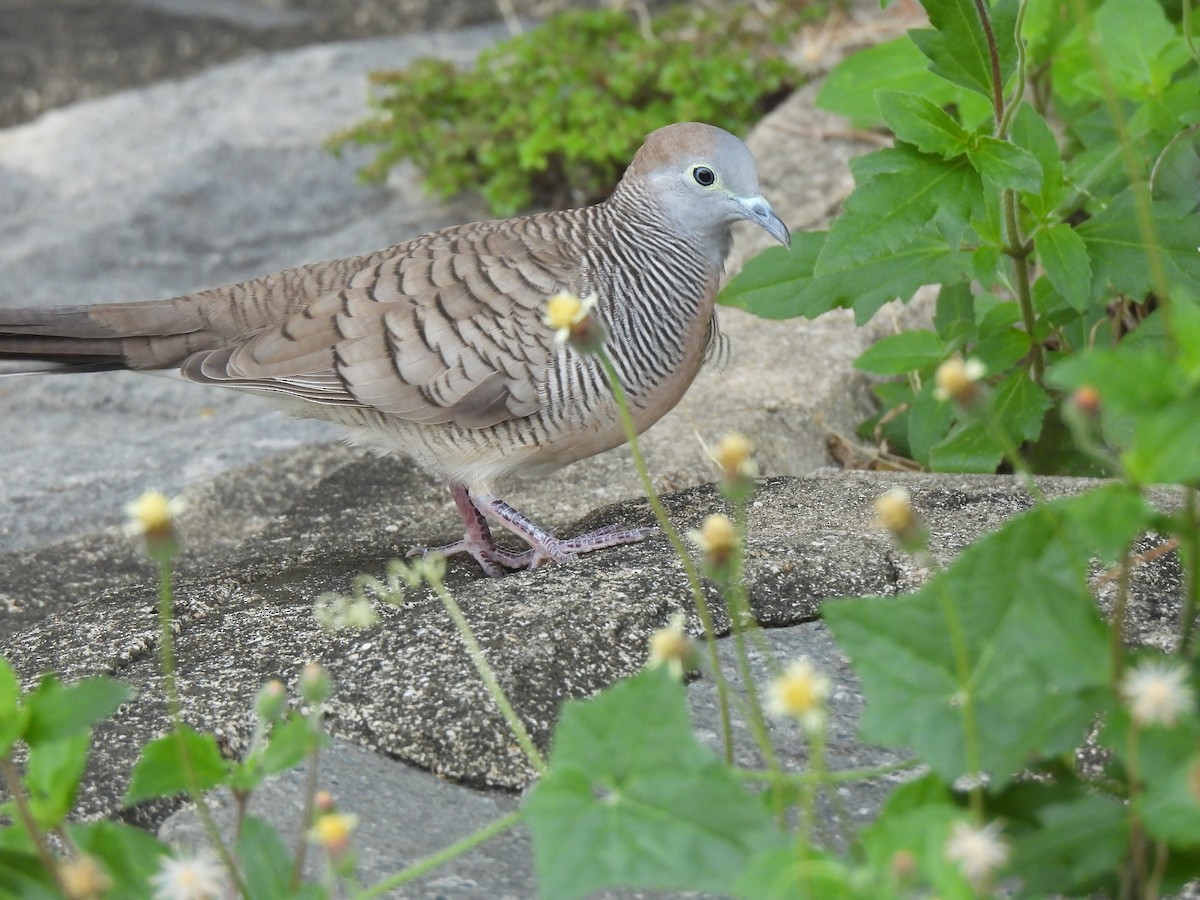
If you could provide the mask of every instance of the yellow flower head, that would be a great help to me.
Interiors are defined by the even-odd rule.
[[[1140,725],[1158,725],[1173,726],[1181,713],[1185,713],[1192,707],[1194,700],[1191,687],[1187,684],[1188,670],[1184,665],[1174,665],[1160,661],[1148,661],[1141,664],[1125,673],[1120,686],[1133,720]]]
[[[675,678],[681,678],[684,672],[694,668],[696,650],[693,642],[684,630],[685,615],[681,612],[675,612],[670,618],[667,626],[652,633],[649,638],[649,657],[647,663],[649,669],[665,664]]]
[[[312,830],[312,837],[332,856],[336,857],[344,854],[349,847],[351,835],[357,824],[357,817],[349,814],[331,812],[320,815],[316,820]]]
[[[724,478],[730,480],[751,479],[757,476],[757,467],[752,457],[754,450],[753,444],[743,434],[732,432],[723,436],[714,449],[713,457],[721,469]]]
[[[737,536],[733,522],[726,516],[718,513],[710,515],[705,519],[700,530],[688,531],[688,538],[704,555],[707,562],[715,566],[721,566],[728,562],[736,548]]]
[[[58,877],[66,895],[71,900],[91,900],[99,897],[112,886],[112,880],[97,859],[89,855],[83,854],[62,862],[58,867]]]
[[[823,729],[826,717],[826,704],[832,690],[832,681],[806,658],[801,658],[790,663],[782,674],[767,686],[765,706],[771,714],[780,717],[789,716],[797,718],[808,731],[817,731]]]
[[[957,356],[943,362],[935,373],[935,397],[940,400],[952,399],[962,407],[969,408],[977,401],[980,395],[980,388],[978,383],[986,373],[986,368],[983,363],[976,359],[965,360]]]
[[[561,292],[548,299],[544,323],[555,330],[554,343],[561,345],[575,337],[589,317],[597,301],[597,297],[594,293],[582,298],[566,292]]]
[[[126,506],[125,511],[128,517],[126,531],[132,536],[140,536],[151,542],[170,540],[175,537],[175,520],[186,509],[186,503],[180,498],[168,498],[160,492],[148,491]]]

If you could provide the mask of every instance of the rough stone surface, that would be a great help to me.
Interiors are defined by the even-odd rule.
[[[264,680],[280,677],[294,691],[299,667],[313,659],[329,667],[337,684],[328,721],[337,741],[324,758],[325,783],[361,821],[358,843],[367,881],[393,871],[513,808],[531,773],[482,689],[437,597],[418,591],[399,607],[378,604],[382,622],[366,632],[322,633],[311,611],[321,593],[348,590],[359,572],[379,576],[407,547],[454,539],[458,523],[442,487],[404,461],[369,459],[330,441],[331,428],[286,419],[255,398],[115,373],[77,378],[0,379],[0,498],[0,650],[28,683],[49,668],[69,679],[106,672],[134,685],[139,695],[99,728],[80,803],[83,815],[120,815],[149,828],[159,828],[178,804],[160,802],[121,812],[120,797],[139,746],[165,728],[153,568],[118,528],[121,504],[149,486],[187,493],[177,588],[177,651],[185,716],[237,755],[249,742],[251,699]],[[361,114],[365,71],[434,50],[465,60],[499,32],[481,29],[450,34],[321,46],[221,66],[198,76],[71,107],[0,135],[0,306],[126,300],[174,294],[322,258],[359,252],[483,214],[471,200],[440,206],[423,199],[412,171],[401,171],[383,188],[358,185],[354,159],[338,162],[318,150],[321,139]],[[756,439],[765,473],[751,508],[748,590],[769,646],[780,659],[809,654],[836,678],[830,750],[833,767],[869,765],[897,758],[854,738],[863,698],[846,662],[817,618],[821,603],[849,594],[903,594],[929,577],[874,527],[873,499],[897,483],[907,486],[933,533],[933,551],[941,562],[1032,503],[1016,479],[819,472],[830,433],[848,434],[870,408],[867,382],[849,363],[878,335],[923,314],[917,303],[888,311],[863,330],[841,312],[810,322],[763,322],[730,310],[722,315],[736,352],[730,369],[704,373],[679,408],[645,436],[644,447],[675,524],[691,529],[723,502],[707,482],[713,472],[702,447],[735,426]],[[592,693],[644,664],[647,635],[680,609],[697,628],[683,576],[663,537],[557,566],[489,581],[465,560],[452,563],[446,578],[534,737],[545,744],[562,701]],[[811,107],[812,89],[799,92],[750,136],[768,195],[793,228],[819,227],[850,188],[846,159],[869,146]],[[620,449],[543,480],[515,485],[507,498],[560,531],[650,522],[627,452]],[[533,889],[527,837],[518,830],[404,889],[399,896],[529,896]],[[1136,571],[1131,600],[1137,641],[1165,645],[1179,590],[1178,562],[1170,555]],[[299,775],[277,780],[254,799],[263,816],[294,824]],[[839,788],[852,825],[867,820],[892,785],[884,780]],[[712,683],[701,678],[688,688],[700,739],[715,747],[718,733]],[[804,741],[776,723],[786,765],[805,765]],[[163,828],[171,839],[193,841],[196,827],[185,810]],[[1040,484],[1051,495],[1085,490],[1092,482],[1054,478]],[[757,765],[744,724],[737,723],[738,762]],[[263,11],[311,12],[308,2],[264,3]],[[755,249],[741,234],[731,269]],[[161,10],[177,0],[142,0]]]

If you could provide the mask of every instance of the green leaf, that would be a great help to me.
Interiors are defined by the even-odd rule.
[[[1042,182],[1038,190],[1025,196],[1026,201],[1035,215],[1042,218],[1049,216],[1066,193],[1063,174],[1063,163],[1057,140],[1042,115],[1029,103],[1022,103],[1013,118],[1009,137],[1015,145],[1029,152],[1037,159],[1042,171]]]
[[[30,900],[61,900],[62,895],[56,888],[51,875],[35,853],[0,848],[0,896]]]
[[[973,421],[960,424],[943,439],[932,446],[928,452],[928,463],[930,468],[937,472],[990,474],[995,472],[1003,458],[1004,449],[982,421]]]
[[[955,862],[947,858],[946,847],[953,822],[964,819],[966,813],[955,803],[949,788],[933,775],[926,776],[897,788],[889,797],[876,819],[862,830],[861,842],[870,870],[888,879],[885,890],[876,890],[875,895],[901,898],[924,896],[929,892],[918,890],[923,887],[944,900],[973,900],[976,896]],[[913,862],[915,871],[906,878],[897,877],[893,863],[898,855],[906,856]]]
[[[949,284],[943,283],[938,295],[934,318],[935,329],[949,344],[956,345],[961,341],[970,339],[974,335],[975,327],[974,296],[970,284],[965,281]]]
[[[1050,226],[1034,234],[1034,242],[1036,253],[1052,286],[1076,310],[1083,311],[1087,308],[1091,294],[1092,280],[1091,264],[1084,241],[1069,225],[1060,223]]]
[[[967,157],[978,172],[999,187],[1035,192],[1041,188],[1043,180],[1041,164],[1033,154],[1010,142],[987,136],[977,136],[967,150]]]
[[[1200,208],[1200,126],[1194,126],[1175,136],[1163,150],[1155,164],[1152,177],[1152,196],[1157,202],[1186,201],[1191,203],[1190,212],[1195,214]]]
[[[1018,446],[1025,441],[1036,441],[1040,435],[1045,414],[1053,405],[1051,398],[1025,371],[1020,369],[1008,375],[995,389],[990,406],[990,414]]]
[[[975,94],[951,84],[928,71],[928,61],[906,35],[857,52],[836,66],[823,83],[815,101],[817,107],[847,116],[859,127],[875,127],[884,124],[874,94],[879,90],[895,90],[923,96],[939,106],[957,105],[965,121],[975,121],[989,114],[990,106]]]
[[[726,767],[692,735],[683,688],[662,666],[622,681],[590,700],[565,704],[555,735],[548,774],[534,788],[525,805],[541,896],[559,898],[579,897],[599,888],[619,885],[728,892],[757,849],[774,838],[764,807],[734,779]]]
[[[946,343],[938,334],[928,331],[908,331],[884,337],[861,354],[854,362],[855,367],[861,370],[885,375],[902,375],[914,370],[926,370],[940,363],[949,351]]]
[[[1200,396],[1183,399],[1160,410],[1145,413],[1138,417],[1135,424],[1133,445],[1122,457],[1127,474],[1140,484],[1165,483],[1191,484],[1200,479]]]
[[[915,461],[928,468],[930,464],[929,456],[931,448],[946,437],[953,421],[954,413],[952,404],[939,400],[934,396],[935,385],[930,381],[924,384],[911,403],[908,418],[908,452]]]
[[[222,783],[231,766],[221,755],[215,739],[211,734],[201,734],[186,726],[179,728],[145,745],[134,769],[124,800],[125,806],[131,806],[147,799],[177,795],[193,788],[203,791]],[[188,770],[194,774],[194,785],[189,784]]]
[[[1117,798],[1093,793],[1085,793],[1065,802],[1045,805],[1037,811],[1037,827],[1019,835],[1015,841],[1011,871],[1022,878],[1025,890],[1032,895],[1091,893],[1096,889],[1096,880],[1117,871],[1125,857],[1129,831],[1125,804]]]
[[[65,687],[52,675],[47,675],[26,701],[29,717],[24,739],[32,746],[44,742],[54,741],[89,731],[92,725],[110,715],[124,702],[132,697],[132,692],[127,686],[107,677],[91,677]]]
[[[1090,39],[1094,39],[1109,68],[1109,82],[1119,96],[1135,100],[1148,98],[1162,93],[1170,83],[1172,76],[1190,58],[1186,46],[1173,25],[1168,21],[1161,5],[1153,0],[1108,0],[1096,11],[1093,27],[1087,30]],[[1095,97],[1102,97],[1104,88],[1099,74],[1093,67],[1082,70],[1073,80],[1074,86]]]
[[[293,896],[290,886],[291,874],[291,853],[272,826],[256,816],[249,815],[243,820],[237,843],[237,855],[241,862],[249,900],[274,900]]]
[[[1094,692],[1108,688],[1107,628],[1099,616],[1088,583],[1090,549],[1076,523],[1093,509],[1070,497],[1035,508],[964,550],[951,566],[910,597],[843,600],[823,603],[822,614],[861,678],[867,702],[861,729],[865,740],[913,749],[945,781],[970,773],[973,756],[998,790],[1036,754],[1050,756],[1075,748],[1095,715]]]
[[[22,705],[20,684],[7,660],[0,656],[0,758],[7,758],[10,754],[13,745],[22,735],[28,720],[28,710]]]
[[[940,215],[968,222],[972,212],[981,202],[982,188],[977,175],[965,159],[944,160],[937,156],[922,153],[904,144],[860,158],[855,168],[856,179],[865,176],[845,202],[845,212],[834,221],[814,269],[816,275],[826,274],[898,249],[912,242],[916,232]]]
[[[997,373],[1005,371],[1024,357],[1029,352],[1030,340],[1027,333],[1014,327],[1007,327],[982,338],[970,355],[984,363],[988,373]]]
[[[102,860],[108,874],[113,880],[113,887],[105,896],[116,898],[131,898],[148,897],[153,894],[148,878],[158,870],[166,848],[150,834],[140,828],[112,821],[101,821],[85,824],[68,824],[67,829],[74,844],[81,851]]]
[[[315,728],[307,718],[299,715],[294,715],[275,726],[272,730],[269,741],[262,755],[262,771],[267,774],[273,774],[296,766],[307,756],[321,746],[324,738],[322,732]]]
[[[753,258],[719,296],[719,303],[742,309],[764,318],[779,319],[802,315],[811,319],[838,306],[853,307],[860,323],[866,320],[884,303],[896,298],[907,300],[923,284],[944,280],[956,281],[969,271],[969,254],[952,250],[934,236],[918,236],[908,245],[893,253],[849,265],[822,275],[814,275],[813,268],[828,236],[825,232],[797,233],[790,253],[781,247],[771,248]]]
[[[921,95],[890,90],[880,90],[875,95],[881,112],[888,126],[899,139],[914,145],[923,152],[937,154],[947,158],[961,154],[967,150],[969,135],[958,123],[937,104]]]
[[[73,806],[75,795],[86,765],[91,736],[89,731],[53,741],[42,741],[30,747],[25,779],[31,805],[39,825],[45,830],[50,830],[60,825]]]
[[[1154,233],[1152,240],[1142,234],[1135,211],[1133,193],[1131,188],[1121,192],[1101,213],[1076,228],[1091,255],[1094,276],[1101,286],[1108,282],[1119,292],[1139,298],[1155,288],[1147,255],[1151,247],[1156,245],[1169,285],[1189,287],[1200,291],[1200,216],[1191,214],[1189,202],[1153,203],[1149,214]]]
[[[762,900],[795,900],[799,898],[821,898],[825,900],[852,900],[862,895],[854,889],[854,877],[849,867],[834,856],[809,846],[799,849],[793,843],[786,846],[767,848],[759,851],[749,862],[745,874],[737,881],[736,892],[737,896]]]
[[[934,29],[911,30],[909,35],[917,46],[931,61],[931,70],[950,81],[978,92],[991,101],[993,94],[993,76],[992,59],[984,29],[974,0],[923,0],[923,4]],[[994,33],[998,44],[1012,45],[1013,37],[1010,25]],[[1002,58],[1001,88],[1008,75],[1003,69],[1011,69],[1011,60],[1007,66]]]

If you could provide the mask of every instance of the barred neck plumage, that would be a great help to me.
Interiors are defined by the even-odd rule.
[[[602,315],[610,331],[608,351],[624,385],[635,397],[675,377],[686,360],[695,355],[697,329],[707,330],[712,314],[713,297],[721,271],[725,248],[699,247],[692,236],[681,235],[666,227],[652,199],[625,184],[609,200],[588,210],[588,225],[597,239],[589,241],[588,266],[594,274]]]

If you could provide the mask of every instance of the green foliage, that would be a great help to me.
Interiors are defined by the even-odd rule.
[[[379,181],[394,165],[409,159],[423,172],[428,190],[445,197],[468,189],[481,193],[497,215],[508,215],[522,208],[589,202],[607,195],[647,133],[670,122],[694,120],[718,122],[735,132],[748,128],[771,102],[798,82],[798,73],[779,56],[775,41],[816,13],[810,4],[786,2],[768,19],[751,6],[717,4],[702,10],[686,3],[645,25],[631,14],[614,9],[561,11],[540,26],[483,52],[472,70],[464,71],[445,61],[423,57],[405,70],[373,73],[375,115],[332,139],[335,150],[351,142],[381,146],[363,176]]]
[[[606,886],[634,886],[728,892],[757,847],[775,837],[763,805],[738,782],[714,754],[697,742],[689,723],[683,686],[662,666],[620,683],[587,703],[568,703],[562,711],[550,759],[550,772],[537,785],[524,806],[533,838],[539,886],[543,897],[577,897]]]
[[[996,0],[982,20],[974,0],[929,0],[925,5],[933,26],[856,55],[832,72],[817,102],[864,125],[887,125],[897,143],[852,162],[856,186],[827,232],[798,236],[791,253],[779,248],[757,256],[722,294],[722,302],[771,318],[814,316],[838,306],[852,308],[861,323],[891,298],[906,300],[923,284],[941,285],[934,331],[898,335],[862,356],[860,368],[893,379],[876,387],[884,410],[861,430],[926,467],[950,471],[994,472],[1009,449],[981,419],[938,407],[929,385],[942,361],[971,356],[986,364],[986,383],[997,396],[989,412],[1041,472],[1096,473],[1096,458],[1074,448],[1059,409],[1062,392],[1044,372],[1088,349],[1110,347],[1151,310],[1170,304],[1179,293],[1200,297],[1199,151],[1200,69],[1181,28],[1156,0]],[[1161,436],[1178,444],[1200,435],[1183,426],[1183,410]],[[1164,478],[1163,470],[1140,470],[1143,478]]]

